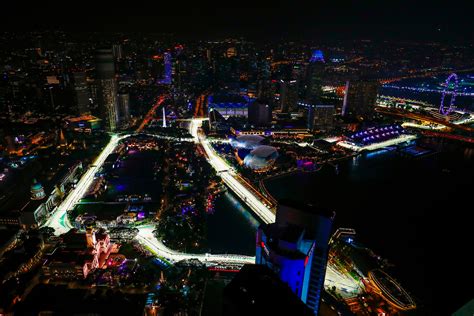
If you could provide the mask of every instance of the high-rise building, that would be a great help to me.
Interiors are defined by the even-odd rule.
[[[108,131],[115,131],[118,119],[117,102],[117,92],[118,88],[115,73],[114,57],[111,49],[99,49],[96,54],[96,65],[97,77],[99,85],[99,105],[101,117],[105,123],[105,129]]]
[[[76,105],[75,110],[76,114],[83,115],[89,113],[89,101],[90,97],[86,74],[85,72],[74,72],[73,75],[74,83],[75,101]]]
[[[164,71],[163,78],[159,80],[158,79],[158,83],[167,85],[171,84],[172,76],[172,58],[171,53],[167,52],[165,52],[163,56],[164,67]]]
[[[119,61],[123,59],[123,53],[122,46],[119,44],[114,44],[112,47],[113,55],[116,60]]]
[[[307,316],[312,315],[312,311],[293,294],[286,284],[279,279],[272,270],[265,266],[261,265],[244,265],[242,268],[232,280],[224,289],[223,294],[223,311],[225,316],[252,315],[283,315],[285,311],[291,311],[291,315]]]
[[[283,282],[287,283],[293,292],[317,315],[324,283],[328,251],[328,244],[331,232],[334,213],[292,200],[281,200],[278,205],[275,223],[261,225],[257,232],[256,263],[265,265],[274,271]]]
[[[306,70],[305,98],[306,102],[314,104],[321,102],[322,88],[322,79],[324,75],[325,67],[324,59],[323,59],[321,51],[314,51]]]
[[[130,97],[129,93],[125,91],[121,91],[118,95],[118,101],[119,117],[121,122],[128,122],[130,119],[130,108],[129,110],[130,104]]]
[[[257,101],[253,102],[248,105],[248,120],[249,124],[257,126],[267,126],[271,123],[272,115],[272,111],[270,106],[268,103],[257,100]]]
[[[334,121],[335,109],[334,105],[310,105],[313,114],[312,121],[312,126],[308,129],[325,130],[331,130],[334,126]]]
[[[294,111],[297,109],[298,93],[297,85],[297,81],[295,80],[284,81],[282,80],[280,84],[280,110],[285,113]]]
[[[347,81],[346,84],[345,93],[342,111],[342,116],[353,116],[357,117],[361,116],[364,118],[369,118],[373,116],[379,87],[379,83],[376,81],[360,80],[362,81]]]

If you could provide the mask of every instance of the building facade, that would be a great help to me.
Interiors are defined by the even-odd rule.
[[[376,81],[364,81],[346,81],[345,93],[342,111],[342,116],[350,116],[366,118],[370,118],[373,116],[376,103],[379,86],[379,83]]]
[[[280,84],[280,110],[285,113],[294,111],[297,109],[298,95],[298,90],[297,81],[295,80],[284,81],[282,80]]]
[[[86,72],[74,72],[73,75],[74,83],[75,103],[76,107],[74,112],[79,115],[84,115],[89,113],[89,105],[90,93],[87,81]]]
[[[318,209],[313,206],[289,200],[281,200],[278,205],[275,223],[261,225],[257,231],[256,263],[265,265],[274,271],[306,305],[317,315],[324,283],[328,251],[328,246],[334,214],[325,210]]]
[[[267,126],[271,124],[272,116],[272,111],[270,105],[267,103],[256,101],[249,104],[248,109],[248,120],[249,124],[256,126]]]
[[[114,57],[111,49],[98,49],[96,56],[96,64],[97,78],[99,85],[99,97],[98,95],[101,117],[105,124],[105,129],[110,132],[114,131],[116,128],[118,119],[117,100],[118,84],[115,75],[115,70]]]

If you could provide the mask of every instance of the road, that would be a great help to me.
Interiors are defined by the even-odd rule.
[[[130,135],[120,136],[113,134],[110,139],[109,143],[105,147],[96,159],[93,164],[89,166],[87,170],[76,185],[67,195],[67,196],[56,209],[44,225],[55,229],[55,234],[58,235],[65,233],[73,228],[67,216],[67,211],[73,209],[74,205],[82,198],[93,181],[96,173],[102,166],[109,154],[111,154],[116,147],[119,141],[124,138]]]
[[[173,263],[183,260],[197,259],[207,265],[224,264],[238,265],[249,264],[255,264],[255,257],[250,256],[227,254],[195,254],[179,252],[168,248],[159,240],[153,235],[154,225],[145,225],[138,228],[139,232],[136,238],[141,244],[145,246],[155,255],[164,258]]]
[[[144,119],[140,125],[137,129],[136,132],[141,132],[152,119],[156,112],[156,111],[161,104],[166,100],[166,95],[161,95],[157,100],[153,107],[148,111]]]
[[[354,297],[363,292],[363,287],[355,280],[350,276],[348,274],[344,274],[339,272],[330,264],[327,265],[324,286],[326,288],[331,288],[335,286],[339,294],[346,298]]]
[[[207,154],[209,162],[222,178],[224,182],[264,223],[271,223],[275,222],[275,214],[265,205],[253,193],[237,180],[237,175],[233,169],[216,153],[205,136],[199,134],[198,130],[202,123],[206,119],[196,118],[191,120],[189,128],[191,134],[195,140],[195,142],[201,144]]]

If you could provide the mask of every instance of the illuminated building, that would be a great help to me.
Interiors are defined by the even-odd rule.
[[[223,297],[224,301],[224,315],[230,316],[243,315],[282,315],[286,311],[291,311],[291,315],[296,315],[307,316],[312,315],[311,310],[300,301],[291,291],[286,284],[279,279],[271,269],[261,265],[244,265],[238,273],[224,289]]]
[[[297,80],[285,81],[282,80],[280,84],[280,110],[285,113],[294,111],[297,108],[298,94]]]
[[[115,75],[115,71],[114,58],[111,49],[98,49],[96,56],[96,68],[99,85],[99,105],[102,118],[105,123],[105,129],[110,132],[115,130],[118,121],[117,100],[117,83]]]
[[[226,57],[228,58],[237,56],[237,51],[235,47],[229,47],[226,52]]]
[[[334,125],[334,121],[335,109],[333,105],[315,105],[314,108],[313,128],[317,130],[330,130],[332,129]]]
[[[130,97],[129,93],[125,92],[120,92],[118,95],[118,105],[120,121],[123,122],[128,122],[130,119]]]
[[[248,103],[253,100],[248,97],[235,94],[216,94],[208,97],[208,107],[209,111],[214,110],[218,111],[223,117],[227,118],[231,116],[244,117],[248,117]]]
[[[31,188],[30,192],[31,194],[31,199],[34,200],[41,200],[46,197],[43,186],[34,179]]]
[[[344,141],[338,142],[339,146],[351,149],[356,151],[373,150],[411,141],[417,138],[417,135],[409,134],[402,126],[394,124],[395,125],[389,125],[372,127],[362,130],[356,132],[347,136]]]
[[[74,72],[73,75],[74,83],[75,99],[76,107],[75,112],[79,115],[83,115],[89,113],[89,99],[90,97],[89,92],[89,88],[87,83],[86,72]]]
[[[122,46],[119,44],[115,44],[112,46],[112,50],[114,58],[119,61],[122,59],[123,59],[123,53]]]
[[[306,102],[314,104],[321,101],[322,87],[322,79],[324,74],[325,68],[324,59],[321,51],[314,51],[306,70],[306,85],[305,98]]]
[[[256,264],[264,264],[274,271],[283,282],[287,283],[293,292],[317,315],[324,283],[328,251],[328,245],[334,213],[319,209],[311,205],[305,204],[290,200],[281,200],[277,208],[276,223],[260,225],[257,233],[256,258]]]
[[[100,231],[93,231],[89,230],[85,233],[80,233],[73,229],[62,236],[62,241],[46,259],[42,267],[44,276],[59,279],[81,279],[86,278],[89,273],[94,270],[103,267],[111,251],[112,246],[108,234]]]
[[[261,145],[262,145],[265,140],[265,138],[261,136],[257,135],[241,135],[243,136],[239,136],[236,138],[231,140],[231,145],[235,148],[255,149],[256,148]]]
[[[312,63],[317,62],[324,62],[324,58],[323,53],[321,50],[313,50],[312,55],[310,59],[311,64]]]
[[[254,149],[247,155],[245,157],[243,163],[248,167],[256,171],[262,171],[268,169],[274,162],[278,156],[278,153],[275,147],[265,145],[261,145]]]
[[[346,83],[344,100],[343,104],[342,113],[343,116],[351,116],[358,117],[369,118],[373,116],[376,104],[379,85],[378,81],[347,81]]]
[[[167,52],[165,52],[164,55],[164,75],[162,79],[158,80],[159,85],[160,84],[164,84],[168,85],[171,84],[172,76],[172,60],[171,53]]]
[[[248,105],[248,120],[249,124],[256,126],[266,126],[270,124],[271,124],[272,116],[272,112],[271,108],[268,103],[258,102],[260,101],[256,101],[251,103]]]

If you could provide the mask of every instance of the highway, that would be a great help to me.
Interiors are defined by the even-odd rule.
[[[201,144],[207,154],[209,162],[222,178],[224,182],[264,223],[271,223],[275,222],[275,214],[256,197],[253,193],[237,180],[235,172],[214,150],[207,139],[203,135],[199,135],[198,130],[202,123],[206,119],[196,118],[191,120],[189,128],[191,134],[195,140],[195,142]]]
[[[145,246],[155,255],[166,259],[172,263],[177,262],[182,260],[197,259],[207,265],[224,264],[236,265],[251,264],[255,264],[255,257],[250,256],[227,254],[198,254],[182,253],[168,248],[159,240],[153,235],[154,225],[146,225],[138,227],[139,232],[136,238],[141,244]]]

